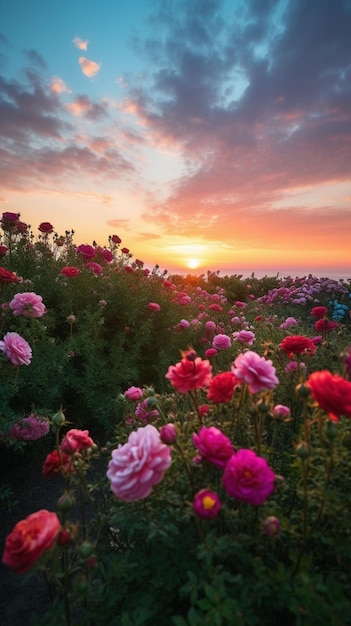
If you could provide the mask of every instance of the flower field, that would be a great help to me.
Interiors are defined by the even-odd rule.
[[[26,468],[39,461],[43,485],[59,480],[57,503],[22,516],[20,499],[17,504],[15,525],[7,530],[2,549],[2,565],[18,575],[19,588],[40,572],[52,601],[32,615],[32,625],[201,626],[344,625],[351,622],[350,471],[351,457],[351,281],[298,277],[221,276],[210,272],[200,277],[171,275],[156,266],[150,270],[124,246],[118,234],[112,234],[105,246],[75,243],[72,230],[60,236],[49,221],[40,224],[36,235],[17,213],[4,213],[1,220],[0,261],[1,326],[0,335],[0,443],[4,466]],[[6,508],[17,499],[9,472],[0,488],[0,503]]]

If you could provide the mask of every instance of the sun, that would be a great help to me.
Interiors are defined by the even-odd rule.
[[[198,268],[200,264],[200,260],[196,258],[190,258],[188,259],[187,260],[187,264],[190,269],[194,269]]]

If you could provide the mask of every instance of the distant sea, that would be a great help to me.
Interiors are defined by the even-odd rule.
[[[245,278],[250,278],[253,273],[255,277],[259,279],[266,276],[270,277],[275,276],[282,278],[290,276],[293,277],[302,277],[310,275],[320,278],[328,278],[338,280],[342,279],[345,280],[351,279],[351,265],[349,269],[343,268],[335,268],[297,269],[295,268],[278,271],[271,268],[260,268],[260,270],[236,269],[221,270],[219,274],[221,276],[227,275],[229,276],[237,274],[237,275],[241,275]]]

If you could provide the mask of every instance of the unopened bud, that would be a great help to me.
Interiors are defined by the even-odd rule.
[[[338,430],[337,426],[334,421],[328,420],[325,424],[323,429],[324,433],[326,436],[330,441],[335,439],[336,438],[338,434]]]
[[[71,510],[75,502],[73,495],[67,492],[65,492],[59,499],[57,503],[57,509],[61,512],[66,513]]]
[[[296,453],[299,458],[304,459],[308,458],[310,455],[310,451],[308,445],[305,441],[304,441],[297,444],[296,449]]]
[[[65,416],[61,408],[53,417],[52,419],[53,423],[57,426],[61,426],[65,424],[66,420]]]
[[[162,442],[169,445],[173,444],[175,442],[177,435],[177,431],[175,425],[172,423],[168,423],[160,428],[160,437]]]
[[[87,541],[84,541],[81,545],[78,550],[80,556],[84,559],[86,559],[92,555],[94,551],[95,547],[93,544]]]
[[[264,521],[262,526],[264,531],[266,535],[271,536],[275,536],[279,535],[280,529],[280,523],[277,517],[273,516],[268,516]]]
[[[296,391],[297,395],[298,395],[302,398],[306,398],[310,395],[310,391],[308,386],[302,383],[298,385],[297,384]]]

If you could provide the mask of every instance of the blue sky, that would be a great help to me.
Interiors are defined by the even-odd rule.
[[[109,234],[118,233],[127,247],[148,264],[158,263],[175,270],[197,265],[202,269],[258,270],[263,267],[282,272],[287,268],[310,270],[334,266],[345,272],[350,268],[349,235],[351,231],[351,3],[347,0],[162,0],[98,1],[60,0],[3,0],[0,10],[0,211],[20,211],[23,219],[36,228],[40,221],[52,221],[59,234],[72,227],[76,232],[76,243],[106,242]]]

